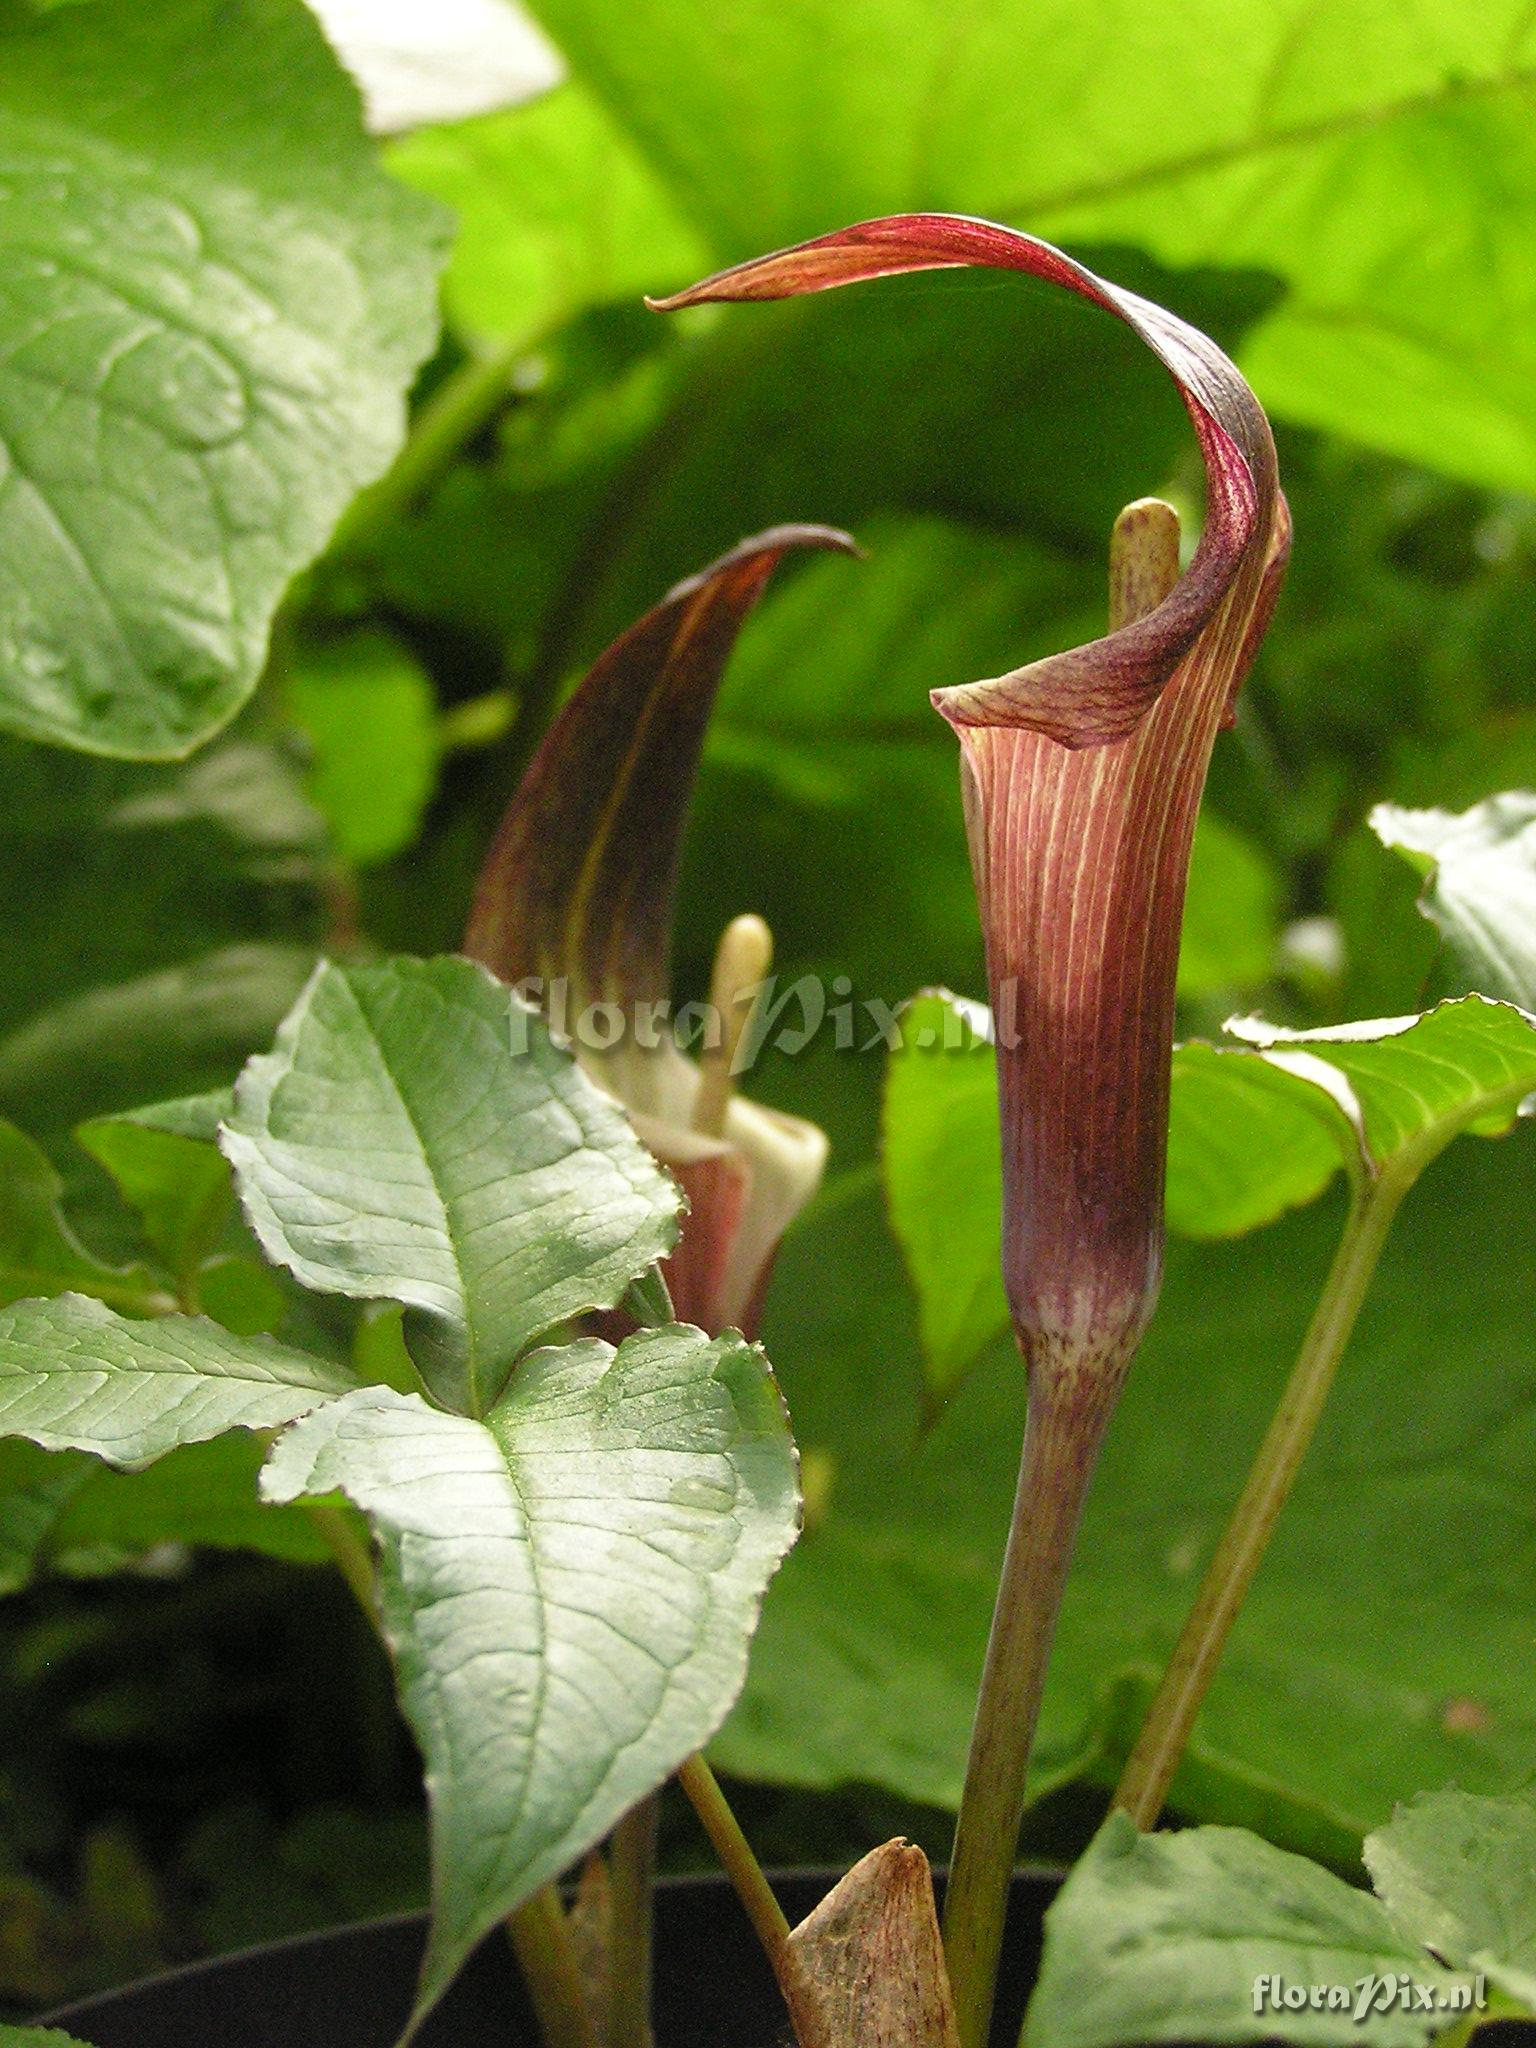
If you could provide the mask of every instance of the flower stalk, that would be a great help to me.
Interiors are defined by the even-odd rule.
[[[1207,477],[1205,529],[1186,572],[1177,574],[1177,525],[1169,509],[1145,501],[1123,514],[1112,553],[1112,613],[1108,636],[997,678],[934,691],[934,703],[960,738],[966,822],[985,937],[993,1008],[1019,1027],[998,1050],[1004,1186],[1003,1274],[1030,1392],[1019,1488],[976,1719],[944,1924],[961,2048],[986,2048],[997,1960],[1047,1659],[1082,1506],[1101,1440],[1159,1288],[1177,953],[1194,827],[1211,748],[1261,638],[1283,574],[1289,531],[1267,419],[1236,368],[1207,337],[1036,239],[984,221],[924,213],[871,221],[718,274],[661,305],[790,297],[878,277],[968,264],[1030,273],[1076,292],[1129,325],[1171,374],[1198,437]]]
[[[1027,1775],[1052,1643],[1078,1528],[1098,1454],[1155,1295],[1160,1269],[1161,1219],[1136,1242],[1141,1262],[1107,1272],[1090,1261],[1080,1287],[1098,1288],[1085,1315],[1066,1298],[1060,1275],[1079,1271],[1079,1260],[1038,1242],[1027,1207],[1022,1226],[1005,1238],[1009,1292],[1029,1376],[1029,1397],[1018,1485],[980,1690],[954,1847],[945,1917],[946,1949],[963,2039],[984,2040],[1004,1930],[1008,1890],[1025,1803]],[[1155,609],[1177,585],[1180,524],[1172,506],[1151,498],[1127,506],[1116,521],[1110,545],[1109,624],[1118,632]],[[1000,1061],[1000,1102],[1005,1154],[1005,1187],[1012,1167],[1015,1194],[1028,1166],[1009,1152],[1034,1138],[1028,1065],[1019,1059]],[[1164,1171],[1166,1112],[1161,1122],[1126,1123],[1126,1147],[1155,1151],[1155,1159],[1125,1161],[1117,1185],[1136,1189]],[[1044,1171],[1057,1190],[1069,1185],[1065,1162],[1052,1162]],[[1038,1277],[1057,1281],[1054,1299],[1041,1299],[1032,1286]],[[1011,959],[988,968],[995,987],[1016,965]],[[1060,1136],[1070,1146],[1075,1126],[1067,1125]],[[985,2012],[976,1986],[988,1987]]]
[[[608,1862],[610,1897],[605,2048],[654,2048],[651,2020],[653,1967],[654,1897],[660,1796],[653,1794],[639,1803],[619,1824],[610,1840]]]

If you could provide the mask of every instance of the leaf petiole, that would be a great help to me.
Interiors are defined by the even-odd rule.
[[[509,1916],[506,1925],[536,2013],[544,2048],[600,2048],[599,2038],[583,1985],[567,1916],[554,1883],[543,1886]]]
[[[1229,1635],[1309,1447],[1398,1208],[1413,1177],[1390,1173],[1361,1185],[1285,1391],[1212,1560],[1114,1797],[1143,1831],[1154,1826]]]
[[[605,2048],[654,2048],[651,2024],[654,1887],[659,1810],[657,1794],[644,1799],[621,1820],[610,1838],[608,1859],[611,1907],[608,1965],[608,2009]]]
[[[677,1779],[696,1813],[753,1926],[787,2001],[792,2004],[791,1988],[795,1981],[795,1967],[790,1947],[790,1925],[714,1775],[702,1755],[695,1754],[678,1769]]]

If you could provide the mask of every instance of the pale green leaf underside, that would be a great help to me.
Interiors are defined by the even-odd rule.
[[[265,1338],[238,1338],[205,1318],[175,1316],[135,1322],[82,1295],[64,1294],[55,1299],[22,1301],[0,1311],[0,1434],[21,1436],[48,1450],[84,1450],[126,1469],[143,1465],[184,1443],[204,1441],[232,1428],[275,1428],[357,1384],[347,1371]]]
[[[1362,2026],[1348,2009],[1255,2012],[1255,1980],[1270,1974],[1293,1986],[1354,1986],[1362,1977],[1407,1974],[1434,1993],[1449,1993],[1456,1980],[1400,1929],[1380,1902],[1305,1858],[1289,1855],[1238,1829],[1210,1827],[1145,1837],[1117,1813],[1095,1839],[1047,1914],[1047,1946],[1028,2021],[1031,2048],[1116,2048],[1134,2042],[1284,2040],[1323,2048],[1362,2040],[1384,2048],[1417,2048],[1448,2023],[1443,2013],[1393,2009]]]
[[[529,1342],[572,1315],[616,1305],[630,1283],[675,1244],[678,1195],[611,1100],[597,1090],[511,992],[466,959],[449,957],[319,969],[278,1035],[277,1050],[246,1065],[221,1140],[254,1230],[267,1253],[311,1289],[406,1305],[408,1344],[432,1391],[450,1407],[481,1413],[494,1399]]]
[[[256,683],[273,610],[291,576],[319,552],[348,499],[387,464],[403,436],[405,390],[433,338],[442,217],[381,175],[362,135],[354,93],[301,0],[108,0],[47,10],[0,0],[0,710],[0,726],[100,753],[157,758],[185,753],[225,721]]]
[[[486,1422],[446,1414],[385,1388],[368,1388],[307,1418],[277,1443],[263,1485],[272,1500],[343,1490],[372,1517],[382,1550],[383,1622],[398,1664],[402,1702],[426,1756],[435,1843],[434,1928],[422,1983],[421,2011],[440,1994],[473,1943],[521,1900],[568,1865],[715,1731],[739,1691],[761,1596],[797,1525],[795,1468],[783,1407],[760,1354],[738,1339],[673,1327],[631,1337],[618,1352],[595,1340],[528,1356]]]
[[[1419,906],[1444,936],[1466,985],[1484,994],[1536,1009],[1536,793],[1510,790],[1458,814],[1380,804],[1370,814],[1370,824],[1385,845],[1400,851],[1427,876]]]
[[[1397,1810],[1391,1822],[1366,1839],[1364,1856],[1376,1890],[1399,1923],[1427,1947],[1465,1967],[1482,1970],[1509,1996],[1536,2013],[1536,1795],[1529,1790],[1499,1799],[1450,1789],[1423,1795]]]

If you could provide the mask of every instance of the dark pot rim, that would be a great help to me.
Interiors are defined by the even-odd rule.
[[[307,2048],[291,2030],[329,1997],[348,2008],[347,1980],[366,1980],[370,1998],[396,2020],[357,2021],[355,2038],[387,2047],[403,2024],[429,1918],[424,1908],[309,1930],[195,1960],[56,2008],[32,2024],[77,2030],[100,2048],[132,2043],[160,2048],[159,2027],[164,2024],[166,2048],[201,2039],[214,2024],[228,2048],[241,2048],[244,2039]],[[747,2014],[746,2037],[782,2038],[783,2014],[767,1965],[723,1875],[706,1870],[663,1877],[658,1886],[659,1936],[657,1946],[658,2041],[689,2047],[718,2037],[703,2018],[689,2037],[700,1995],[699,1953]],[[516,2040],[522,1993],[509,1948],[492,1930],[419,2037],[422,2048],[475,2039]],[[1017,2032],[1011,2009],[1035,1974],[1041,1917],[1065,1874],[1054,1866],[1024,1865],[1014,1875],[1016,1933],[1001,2018]],[[810,1911],[845,1872],[835,1866],[794,1866],[769,1873],[793,1921]],[[266,2034],[249,2017],[253,2007],[269,2008],[273,1992],[292,2001],[288,2018],[270,2017]],[[314,2037],[329,2042],[331,2029],[322,2019]],[[493,2032],[480,2035],[487,2013],[497,2016]]]

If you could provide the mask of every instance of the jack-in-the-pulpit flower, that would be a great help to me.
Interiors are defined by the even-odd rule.
[[[505,813],[481,875],[463,950],[525,993],[571,1043],[586,1071],[625,1105],[641,1138],[682,1184],[690,1209],[666,1275],[677,1315],[714,1333],[731,1326],[754,1335],[771,1261],[783,1232],[819,1184],[828,1148],[814,1124],[749,1102],[730,1086],[732,1058],[755,988],[768,974],[772,942],[760,918],[737,918],[721,940],[697,1063],[678,1048],[671,1024],[671,946],[675,885],[682,837],[710,712],[735,639],[780,559],[792,548],[852,548],[846,536],[819,526],[785,526],[753,538],[671,592],[600,657],[552,724]]]
[[[1126,322],[1172,375],[1198,436],[1208,484],[1204,533],[1182,577],[1172,509],[1147,500],[1123,513],[1112,549],[1111,631],[1105,637],[997,678],[934,690],[934,703],[959,734],[966,813],[996,1015],[1012,1026],[998,1050],[1004,1167],[1004,1277],[1029,1376],[1029,1412],[1019,1498],[975,1730],[945,1927],[965,2048],[985,2042],[1006,1882],[1014,1851],[1045,1662],[1084,1493],[1108,1417],[1158,1293],[1163,1237],[1163,1200],[1177,952],[1193,830],[1211,749],[1261,639],[1282,577],[1290,532],[1267,419],[1239,371],[1209,339],[1161,308],[1103,281],[1048,244],[996,224],[948,215],[912,215],[870,222],[724,272],[660,305],[782,298],[903,272],[971,264],[1026,272],[1069,288]]]

